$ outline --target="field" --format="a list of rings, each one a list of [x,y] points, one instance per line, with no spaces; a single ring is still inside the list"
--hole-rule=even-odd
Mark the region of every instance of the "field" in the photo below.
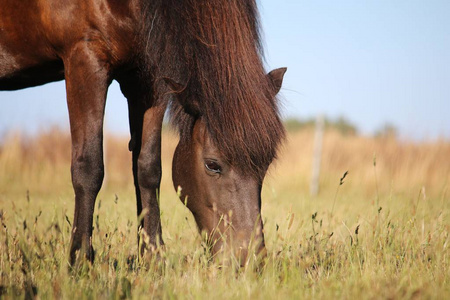
[[[353,299],[450,299],[450,190],[450,141],[412,143],[389,138],[375,138],[341,134],[332,130],[325,131],[319,196],[311,197],[309,191],[314,131],[305,129],[290,132],[279,159],[270,170],[263,189],[263,215],[268,256],[264,265],[260,266],[251,261],[247,267],[241,269],[210,260],[191,214],[178,199],[171,182],[171,157],[178,138],[173,132],[165,129],[163,141],[163,176],[161,195],[163,237],[167,246],[160,259],[144,265],[136,260],[136,210],[131,172],[131,156],[127,149],[127,137],[108,136],[106,140],[106,178],[96,204],[93,241],[97,256],[94,264],[76,272],[70,272],[68,266],[68,250],[74,203],[70,177],[70,138],[64,131],[52,130],[30,139],[14,133],[5,138],[0,146],[0,298],[35,297],[40,299],[55,298],[71,299],[100,298],[104,299],[147,298],[176,299],[180,298],[231,299],[253,298],[270,299],[336,298]],[[349,175],[341,179],[346,170]]]

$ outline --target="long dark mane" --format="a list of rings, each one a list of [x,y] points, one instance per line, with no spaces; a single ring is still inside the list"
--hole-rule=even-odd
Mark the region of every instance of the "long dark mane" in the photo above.
[[[169,78],[184,85],[183,94],[188,96],[186,102],[199,110],[198,114],[206,123],[212,138],[218,148],[229,161],[244,171],[258,176],[264,174],[268,166],[276,156],[278,146],[284,137],[284,129],[280,119],[272,81],[266,76],[262,61],[262,53],[256,0],[153,0],[145,2],[145,25],[141,41],[146,53],[146,64],[156,81],[161,78]],[[189,138],[195,114],[188,114],[173,100],[172,111],[172,120],[179,129],[182,138]]]

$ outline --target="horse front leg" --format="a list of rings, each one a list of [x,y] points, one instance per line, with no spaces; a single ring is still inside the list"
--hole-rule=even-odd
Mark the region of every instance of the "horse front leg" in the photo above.
[[[157,104],[143,111],[142,119],[138,118],[140,124],[140,128],[132,139],[136,139],[133,151],[133,171],[137,200],[137,212],[140,219],[138,239],[139,249],[140,254],[143,255],[146,250],[154,251],[159,246],[164,245],[161,226],[159,202],[159,192],[162,173],[161,162],[161,130],[164,114],[166,108],[166,104]]]
[[[95,52],[90,50],[88,44],[82,43],[73,48],[64,61],[67,97],[72,143],[72,164],[71,169],[72,181],[75,194],[75,208],[70,248],[70,262],[72,266],[85,258],[92,262],[94,258],[94,253],[92,245],[92,231],[93,215],[96,197],[101,187],[104,175],[103,151],[102,147],[103,141],[103,120],[107,90],[110,82],[108,75],[108,67],[98,59]]]
[[[139,219],[138,236],[139,253],[142,255],[148,250],[153,251],[159,246],[164,245],[161,226],[159,202],[159,193],[162,170],[161,169],[161,129],[165,111],[167,106],[167,101],[157,101],[148,86],[141,81],[135,74],[129,74],[118,79],[123,93],[128,100],[131,139],[129,145],[129,149],[132,153],[133,174],[136,193],[137,207],[137,214]]]

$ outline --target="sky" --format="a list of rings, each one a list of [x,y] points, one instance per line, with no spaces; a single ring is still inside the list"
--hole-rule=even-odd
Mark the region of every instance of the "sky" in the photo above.
[[[395,126],[402,138],[416,140],[450,139],[450,0],[374,0],[370,1],[354,0],[329,1],[311,0],[259,0],[267,70],[282,67],[288,68],[281,92],[283,118],[307,119],[322,115],[332,119],[343,117],[355,125],[362,134],[371,135],[387,124]],[[10,131],[20,130],[32,134],[56,125],[64,129],[69,127],[64,81],[14,92],[0,92],[0,137]],[[121,94],[115,81],[109,89],[105,121],[106,133],[128,134],[128,126],[126,101]]]

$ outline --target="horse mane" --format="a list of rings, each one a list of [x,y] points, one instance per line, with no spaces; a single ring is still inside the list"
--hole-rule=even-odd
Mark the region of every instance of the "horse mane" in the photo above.
[[[171,107],[172,122],[179,128],[181,139],[189,139],[196,115],[185,113],[186,106],[196,107],[199,115],[205,122],[214,143],[228,161],[243,171],[262,178],[268,167],[276,156],[277,150],[285,135],[284,128],[280,119],[273,83],[266,75],[262,60],[263,56],[260,35],[259,17],[255,0],[152,0],[145,3],[145,17],[141,44],[145,47],[147,72],[151,72],[156,83],[162,78],[168,78],[183,85],[183,95],[186,95],[184,109],[179,105],[179,101],[173,100]]]

